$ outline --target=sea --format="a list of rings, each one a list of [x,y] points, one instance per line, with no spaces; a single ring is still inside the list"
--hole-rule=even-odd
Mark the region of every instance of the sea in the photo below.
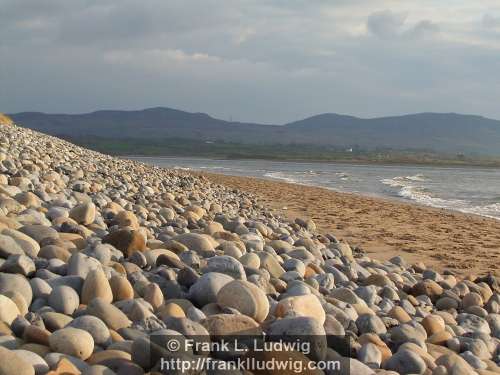
[[[479,215],[500,220],[500,168],[470,167],[460,167],[360,164],[353,164],[329,162],[288,162],[260,160],[225,160],[177,157],[128,157],[147,164],[170,168],[217,173],[229,175],[255,177],[326,188],[334,191],[355,193],[368,196],[390,198],[403,201]]]

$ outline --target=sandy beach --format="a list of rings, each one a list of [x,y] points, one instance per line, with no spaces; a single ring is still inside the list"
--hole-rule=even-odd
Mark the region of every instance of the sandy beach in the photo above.
[[[255,194],[261,203],[274,208],[276,212],[292,219],[296,217],[308,217],[313,219],[322,233],[331,233],[346,240],[352,245],[361,247],[370,257],[383,260],[399,255],[410,262],[422,262],[440,271],[449,270],[461,275],[493,273],[500,276],[500,221],[475,215],[405,203],[394,200],[374,198],[353,194],[336,192],[325,189],[262,179],[202,173],[214,182]]]

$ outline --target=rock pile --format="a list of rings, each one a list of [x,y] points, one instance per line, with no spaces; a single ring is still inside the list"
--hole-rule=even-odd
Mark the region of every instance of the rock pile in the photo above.
[[[350,364],[351,374],[381,374],[484,375],[500,373],[500,286],[493,276],[458,278],[451,274],[441,274],[420,264],[409,265],[400,256],[383,263],[353,252],[348,243],[317,233],[312,220],[288,222],[258,204],[252,196],[210,183],[204,178],[109,157],[48,136],[11,125],[0,127],[0,375],[64,374],[110,374],[181,373],[161,369],[160,358],[196,358],[209,355],[219,362],[225,360],[221,353],[194,352],[181,354],[160,345],[152,337],[171,335],[181,338],[193,336],[215,340],[222,335],[243,333],[291,336],[310,335],[318,338],[307,357],[292,353],[302,361],[342,359]],[[333,336],[344,337],[352,348],[345,353]]]

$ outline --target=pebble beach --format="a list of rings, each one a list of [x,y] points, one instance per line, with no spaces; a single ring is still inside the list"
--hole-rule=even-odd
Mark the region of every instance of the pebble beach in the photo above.
[[[327,226],[321,218],[291,201],[290,210],[281,210],[290,191],[283,187],[281,201],[274,199],[275,206],[256,192],[215,177],[159,168],[90,151],[59,139],[6,123],[0,126],[0,375],[82,375],[201,374],[223,374],[222,370],[190,366],[182,369],[164,368],[165,359],[189,361],[207,357],[217,364],[239,358],[253,358],[256,352],[229,353],[213,345],[209,351],[192,346],[180,353],[161,339],[172,336],[181,341],[193,338],[211,343],[220,342],[225,335],[265,335],[299,343],[285,352],[286,356],[305,365],[305,374],[366,374],[487,375],[500,373],[500,287],[496,273],[499,258],[491,255],[488,267],[474,266],[471,272],[457,272],[464,267],[444,265],[437,259],[427,263],[425,257],[409,258],[392,245],[390,257],[380,257],[362,247],[364,227],[346,233],[346,228]],[[284,374],[292,371],[247,368],[223,371],[232,374]],[[487,245],[498,252],[500,242],[494,221],[484,221],[489,227]],[[323,370],[306,365],[318,361],[339,361],[343,366],[336,370]],[[381,213],[410,221],[411,209]],[[272,345],[261,357],[269,359],[284,355]],[[450,226],[456,225],[452,215],[440,218]],[[348,343],[350,351],[329,337],[337,337]],[[300,344],[308,343],[309,350],[302,353]]]

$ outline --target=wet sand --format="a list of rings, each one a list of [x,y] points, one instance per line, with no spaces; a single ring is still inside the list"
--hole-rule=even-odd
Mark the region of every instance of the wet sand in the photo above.
[[[399,201],[379,198],[374,198],[348,193],[341,193],[322,188],[305,186],[263,179],[204,173],[193,173],[202,174],[214,182],[255,194],[260,202],[275,209],[276,213],[292,219],[297,217],[313,219],[322,233],[332,233],[338,238],[343,238],[353,245],[361,247],[370,257],[383,261],[399,254],[410,263],[422,262],[441,271],[449,270],[462,275],[471,274],[485,274],[490,272],[500,276],[500,221],[475,215],[405,203]]]

